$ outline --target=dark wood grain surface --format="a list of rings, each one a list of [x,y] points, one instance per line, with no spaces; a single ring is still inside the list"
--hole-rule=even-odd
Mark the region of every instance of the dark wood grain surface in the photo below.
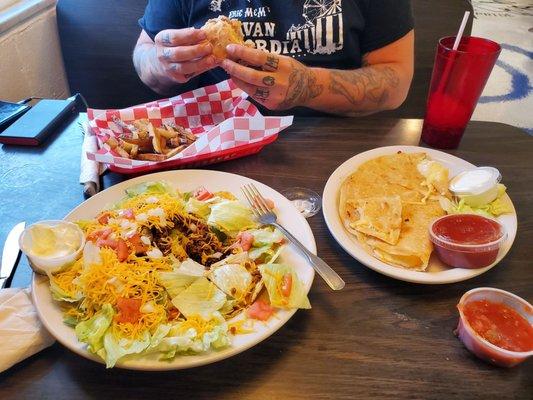
[[[451,153],[479,165],[491,165],[500,169],[519,216],[518,234],[512,250],[500,264],[485,274],[465,282],[439,286],[416,285],[393,280],[366,268],[345,253],[330,235],[321,214],[309,219],[318,247],[318,252],[348,283],[343,291],[334,294],[317,276],[309,295],[313,308],[308,311],[300,311],[279,331],[261,344],[237,356],[212,365],[184,371],[147,373],[106,368],[75,354],[58,344],[22,362],[0,375],[0,399],[150,399],[154,398],[271,399],[367,399],[371,398],[420,399],[531,399],[533,391],[533,360],[513,369],[496,368],[478,360],[466,350],[453,334],[457,321],[456,303],[464,292],[475,287],[490,286],[507,290],[533,301],[533,276],[531,267],[533,235],[532,183],[533,173],[533,139],[518,129],[495,123],[472,122],[459,149]],[[294,186],[304,186],[321,193],[328,177],[342,162],[360,152],[381,146],[400,144],[418,145],[421,127],[421,120],[384,119],[375,117],[362,119],[299,119],[272,144],[257,155],[216,165],[210,168],[248,176],[280,190]],[[9,229],[17,222],[62,217],[83,200],[78,180],[81,136],[75,120],[42,148],[0,147],[0,244],[4,241]],[[22,261],[13,282],[16,287],[28,285],[30,277],[27,263]],[[125,178],[117,174],[107,174],[104,179],[105,188]]]

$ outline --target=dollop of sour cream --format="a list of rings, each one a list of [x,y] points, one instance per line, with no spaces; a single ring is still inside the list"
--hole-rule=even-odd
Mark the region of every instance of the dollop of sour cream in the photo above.
[[[29,228],[26,238],[27,244],[27,248],[32,255],[42,258],[50,259],[63,257],[71,254],[77,251],[81,245],[81,238],[78,230],[73,225],[67,224],[50,225],[36,224]]]

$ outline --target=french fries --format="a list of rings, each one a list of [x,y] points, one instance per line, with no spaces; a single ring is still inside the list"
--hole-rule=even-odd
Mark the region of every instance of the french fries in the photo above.
[[[196,140],[195,136],[190,130],[180,126],[175,126],[164,124],[160,127],[156,127],[147,119],[134,120],[130,123],[126,123],[116,118],[114,122],[130,133],[121,134],[117,137],[109,137],[105,142],[110,148],[124,158],[152,161],[163,161],[174,156],[182,151]]]

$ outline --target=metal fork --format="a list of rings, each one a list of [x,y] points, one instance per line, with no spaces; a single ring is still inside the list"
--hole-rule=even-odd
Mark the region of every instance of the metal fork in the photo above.
[[[328,265],[320,258],[312,253],[297,239],[293,235],[277,222],[277,215],[269,208],[265,199],[253,184],[248,184],[241,188],[254,213],[261,224],[274,226],[282,232],[296,247],[308,260],[317,273],[320,275],[333,290],[341,290],[345,285],[345,281]]]

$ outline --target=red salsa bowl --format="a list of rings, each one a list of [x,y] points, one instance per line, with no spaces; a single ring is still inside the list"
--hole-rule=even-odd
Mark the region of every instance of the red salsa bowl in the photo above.
[[[459,313],[459,321],[456,334],[468,350],[481,359],[498,366],[509,367],[515,366],[533,355],[533,306],[525,300],[511,293],[498,289],[485,287],[470,290],[463,295],[457,306]]]
[[[436,253],[440,260],[451,267],[472,269],[481,268],[491,265],[496,261],[502,243],[506,240],[507,236],[504,226],[496,220],[488,218],[475,214],[454,214],[444,216],[434,221],[429,228],[431,241],[433,242]]]

